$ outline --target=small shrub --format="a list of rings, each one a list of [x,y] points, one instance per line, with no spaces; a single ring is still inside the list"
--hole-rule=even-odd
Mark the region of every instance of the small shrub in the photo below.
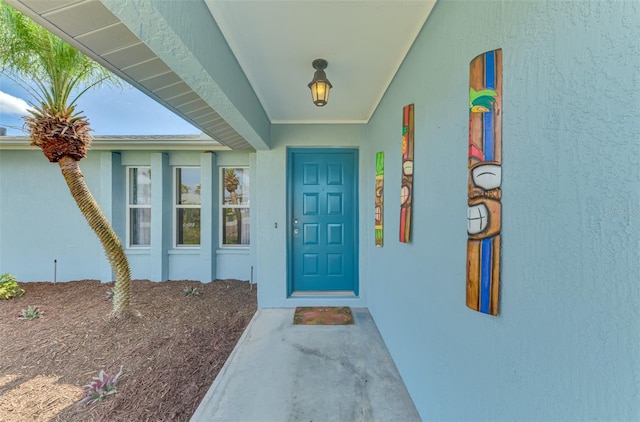
[[[100,370],[98,376],[93,378],[90,384],[84,386],[85,391],[84,396],[79,403],[88,405],[96,403],[104,399],[113,394],[117,393],[117,388],[116,384],[122,373],[122,365],[119,372],[115,376],[108,375],[104,370]]]
[[[15,277],[8,273],[0,275],[0,299],[5,300],[10,299],[14,297],[20,297],[24,295],[24,289],[20,288]]]
[[[36,307],[29,305],[28,305],[27,309],[22,309],[21,311],[21,315],[17,318],[20,320],[31,320],[39,318],[43,316],[45,312],[43,312]]]
[[[106,295],[106,300],[111,301],[113,301],[113,299],[115,291],[115,287],[111,287],[107,292]]]
[[[194,296],[199,296],[200,294],[197,287],[185,287],[183,291],[184,295],[193,297]]]

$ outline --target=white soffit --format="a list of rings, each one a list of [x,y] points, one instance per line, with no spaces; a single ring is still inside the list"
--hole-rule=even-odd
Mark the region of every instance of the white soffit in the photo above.
[[[398,0],[356,1],[338,0],[239,1],[227,0],[204,0],[254,89],[272,123],[363,123],[369,120],[435,4],[435,0],[407,1]],[[313,105],[307,84],[311,81],[314,71],[311,64],[316,57],[328,60],[327,77],[333,86],[327,106],[320,108]]]
[[[435,4],[435,0],[323,0],[187,0],[205,2],[225,37],[272,123],[366,123],[372,115]],[[7,0],[13,5],[123,78],[221,143],[233,149],[253,148],[250,144],[195,92],[163,62],[98,0]],[[327,107],[320,108],[313,105],[307,85],[315,73],[310,63],[318,57],[328,60],[326,75],[333,85]]]
[[[204,132],[214,140],[233,149],[253,149],[251,145],[239,134],[213,109],[141,41],[114,15],[99,0],[8,0],[7,2],[74,46],[140,90]]]

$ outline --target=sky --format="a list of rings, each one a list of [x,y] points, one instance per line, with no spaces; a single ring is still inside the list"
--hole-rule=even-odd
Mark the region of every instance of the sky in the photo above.
[[[144,94],[128,84],[125,88],[106,86],[85,93],[79,100],[76,110],[81,111],[89,120],[93,135],[179,135],[201,134],[200,130],[196,128]],[[0,126],[7,128],[7,136],[24,136],[28,135],[21,130],[23,126],[22,116],[27,115],[26,111],[33,99],[24,89],[5,76],[0,74]]]

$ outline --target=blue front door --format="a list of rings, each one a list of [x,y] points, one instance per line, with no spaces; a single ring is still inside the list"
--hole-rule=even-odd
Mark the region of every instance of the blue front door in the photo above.
[[[289,293],[311,291],[352,291],[357,294],[357,151],[349,149],[291,149],[289,153],[289,278]]]

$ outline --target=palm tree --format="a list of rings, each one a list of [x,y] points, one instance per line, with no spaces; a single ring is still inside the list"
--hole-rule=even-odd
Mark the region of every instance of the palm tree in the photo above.
[[[57,163],[73,197],[89,225],[99,237],[115,275],[115,284],[112,315],[119,316],[130,306],[130,269],[121,242],[90,192],[79,166],[79,161],[84,158],[91,141],[89,120],[75,109],[79,97],[90,89],[107,81],[116,82],[116,78],[105,69],[4,2],[0,0],[0,71],[13,79],[26,89],[35,99],[30,115],[25,117],[25,128],[29,131],[32,145],[39,147],[50,162]]]

